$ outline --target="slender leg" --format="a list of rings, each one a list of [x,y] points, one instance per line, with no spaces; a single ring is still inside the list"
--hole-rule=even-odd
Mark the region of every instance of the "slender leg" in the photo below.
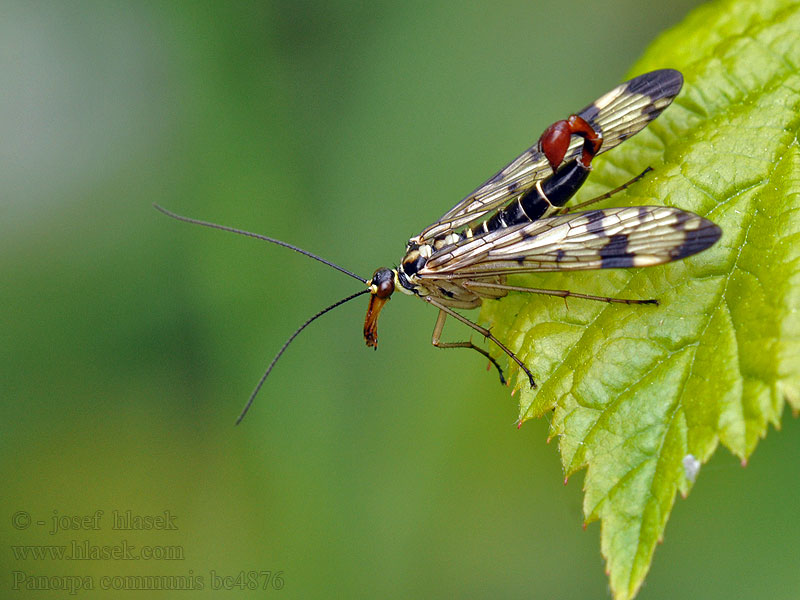
[[[427,296],[422,299],[441,310],[434,329],[433,340],[437,339],[441,334],[446,316],[445,313],[453,317],[476,331],[494,343],[519,365],[528,377],[532,388],[536,388],[536,384],[530,371],[520,359],[508,348],[494,336],[493,336],[489,330],[469,320],[453,310],[439,302],[434,298]],[[465,345],[451,346],[452,347],[473,347],[470,342],[461,342]],[[475,349],[491,359],[487,353],[479,348],[475,347]],[[440,343],[438,347],[442,347]]]
[[[502,369],[495,359],[485,350],[475,345],[470,341],[458,342],[441,342],[440,339],[444,324],[447,315],[444,311],[440,310],[437,319],[432,336],[432,346],[439,348],[470,348],[478,352],[487,358],[494,366],[497,369],[502,386],[506,384]]]
[[[658,300],[654,299],[627,299],[590,295],[573,292],[566,290],[559,290],[532,288],[478,281],[466,281],[461,284],[467,289],[479,287],[483,288],[500,289],[508,291],[512,291],[554,296],[565,298],[572,297],[611,303],[634,304],[645,304],[658,305]]]
[[[647,167],[643,172],[626,182],[620,186],[601,195],[571,207],[561,207],[558,212],[552,214],[554,215],[561,215],[579,210],[596,203],[609,198],[618,193],[624,190],[638,181],[653,169],[651,167]]]

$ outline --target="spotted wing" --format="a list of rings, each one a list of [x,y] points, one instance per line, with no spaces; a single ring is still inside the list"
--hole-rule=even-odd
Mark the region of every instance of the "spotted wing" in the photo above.
[[[683,83],[681,72],[670,69],[663,69],[641,75],[618,86],[582,110],[579,115],[604,137],[600,152],[605,152],[638,132],[665,109],[679,92]],[[550,175],[552,171],[537,142],[517,158],[457,204],[418,236],[422,240],[428,240],[473,222],[529,190],[540,180]],[[563,160],[569,162],[580,154],[581,140],[575,136]]]
[[[650,266],[684,258],[708,248],[719,239],[722,230],[714,223],[693,213],[670,207],[643,206],[584,211],[539,220],[489,232],[472,238],[465,238],[434,253],[417,275],[423,279],[463,279],[526,272],[578,270]]]

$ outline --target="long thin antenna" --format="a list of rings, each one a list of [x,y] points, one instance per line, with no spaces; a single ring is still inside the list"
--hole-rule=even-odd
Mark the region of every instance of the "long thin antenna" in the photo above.
[[[311,323],[331,310],[363,294],[370,292],[370,289],[364,289],[332,304],[326,308],[320,311],[310,318],[293,333],[284,344],[271,362],[250,396],[245,406],[236,421],[236,426],[240,423],[250,408],[256,396],[275,365],[284,352],[295,338]]]
[[[307,256],[329,266],[358,280],[366,285],[367,281],[346,269],[335,264],[312,253],[285,242],[259,234],[239,229],[218,224],[204,221],[176,214],[154,203],[154,208],[164,214],[174,219],[193,224],[235,233],[241,235],[258,239],[282,246]]]

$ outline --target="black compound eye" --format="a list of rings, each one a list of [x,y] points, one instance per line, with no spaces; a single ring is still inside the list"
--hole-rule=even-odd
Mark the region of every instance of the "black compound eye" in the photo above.
[[[376,290],[374,293],[378,298],[387,298],[393,294],[395,288],[394,279],[394,273],[392,270],[385,268],[377,269],[371,281],[371,285],[375,286]]]
[[[390,280],[381,283],[378,288],[378,292],[377,293],[378,297],[384,298],[388,298],[392,294],[394,290],[394,281]]]

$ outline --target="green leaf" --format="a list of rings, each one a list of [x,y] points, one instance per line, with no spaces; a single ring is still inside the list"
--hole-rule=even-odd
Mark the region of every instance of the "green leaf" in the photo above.
[[[540,388],[530,391],[525,377],[517,377],[521,421],[553,411],[550,437],[557,437],[566,476],[586,467],[584,511],[586,522],[602,520],[601,542],[615,599],[633,598],[642,583],[678,492],[687,495],[694,479],[683,460],[707,462],[720,442],[745,463],[770,424],[777,428],[786,402],[800,411],[800,145],[800,4],[793,0],[728,1],[705,5],[654,43],[630,75],[664,67],[681,69],[687,82],[674,104],[643,132],[600,158],[578,202],[615,187],[651,165],[655,172],[603,205],[671,205],[706,216],[721,226],[724,236],[712,249],[683,261],[653,268],[521,276],[513,284],[618,297],[659,299],[660,306],[630,306],[518,294],[485,303],[480,318],[530,366]]]

